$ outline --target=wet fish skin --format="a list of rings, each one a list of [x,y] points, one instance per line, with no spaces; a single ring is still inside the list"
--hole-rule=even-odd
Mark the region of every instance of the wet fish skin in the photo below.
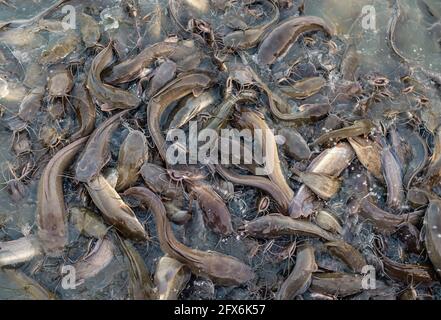
[[[406,140],[411,150],[412,158],[408,166],[403,178],[403,184],[407,191],[411,187],[412,183],[417,175],[422,171],[425,166],[428,159],[428,151],[426,141],[422,139],[419,133],[413,131],[407,138]]]
[[[310,222],[303,220],[294,219],[288,216],[284,216],[279,214],[269,214],[245,223],[242,229],[248,235],[259,238],[274,238],[286,235],[302,235],[322,238],[329,241],[336,241],[339,237],[329,232]]]
[[[195,181],[187,180],[186,182],[189,188],[197,200],[204,214],[203,217],[206,224],[215,232],[226,236],[231,234],[233,230],[231,219],[231,213],[223,200],[213,189],[210,185],[201,181]]]
[[[76,83],[73,88],[72,92],[72,96],[75,97],[72,102],[74,108],[78,119],[80,123],[80,126],[77,132],[76,132],[71,136],[71,140],[74,141],[82,137],[90,135],[93,131],[95,127],[96,113],[96,109],[93,103],[92,98],[84,83]]]
[[[424,221],[426,228],[425,243],[428,255],[434,267],[436,272],[441,276],[441,216],[441,200],[431,200],[429,205],[426,211],[425,219]]]
[[[162,197],[171,200],[175,200],[179,198],[183,197],[183,189],[179,187],[177,183],[171,179],[166,170],[162,167],[153,163],[145,162],[139,171],[145,183],[149,188]]]
[[[337,177],[349,166],[355,156],[354,150],[352,148],[347,142],[341,142],[334,147],[325,150],[311,162],[307,169],[309,171],[315,173],[321,173]],[[302,185],[291,202],[289,208],[289,213],[292,218],[307,217],[311,215],[314,211],[314,201],[316,198],[311,190],[307,186]]]
[[[124,240],[118,237],[120,245],[128,260],[129,284],[129,294],[132,299],[137,300],[153,300],[158,298],[158,294],[146,265],[142,257],[136,249],[130,242],[129,240]]]
[[[140,169],[144,162],[148,159],[149,151],[147,143],[147,139],[142,131],[136,130],[130,130],[129,133],[121,145],[118,158],[118,180],[115,189],[118,191],[123,190],[134,184],[138,178]]]
[[[283,173],[278,152],[278,148],[276,143],[274,134],[261,114],[256,111],[244,108],[243,107],[235,118],[235,125],[242,129],[248,129],[252,131],[257,130],[261,130],[262,134],[261,141],[262,146],[265,157],[265,167],[269,169],[268,175],[269,179],[281,189],[287,199],[293,199],[294,195],[294,192],[289,185]]]
[[[436,131],[434,135],[434,147],[431,158],[430,159],[425,177],[426,181],[430,182],[431,180],[438,181],[441,175],[441,128],[437,130]]]
[[[183,40],[185,41],[171,42],[165,41],[156,43],[148,46],[137,55],[131,58],[121,62],[112,67],[109,73],[103,75],[104,82],[114,85],[130,82],[139,78],[143,70],[148,67],[156,60],[160,58],[167,58],[177,64],[177,70],[182,71],[189,71],[196,68],[197,64],[199,63],[198,59],[199,52],[192,40]],[[196,56],[196,62],[192,61]],[[191,61],[186,61],[188,59]]]
[[[340,223],[336,217],[331,213],[326,211],[327,210],[320,210],[315,217],[315,223],[323,229],[337,234],[343,234],[343,229]]]
[[[28,236],[9,241],[0,242],[0,267],[7,266],[29,261],[34,258],[42,254],[42,250],[41,246],[37,237],[33,236]]]
[[[353,272],[362,273],[362,269],[368,264],[362,254],[355,248],[348,243],[344,241],[332,241],[334,242],[329,242],[325,244],[326,248],[330,251],[332,255],[336,256],[352,269]]]
[[[141,187],[133,187],[125,191],[125,195],[134,197],[139,200],[152,211],[155,217],[156,226],[161,248],[166,253],[175,259],[188,266],[194,274],[206,276],[218,284],[226,286],[233,286],[242,284],[250,281],[256,276],[251,268],[238,259],[234,257],[226,255],[213,251],[203,251],[190,248],[184,245],[177,240],[174,235],[169,221],[167,218],[165,208],[160,198],[147,188]]]
[[[127,114],[128,110],[124,110],[109,118],[95,129],[88,140],[85,148],[79,158],[76,165],[75,172],[75,178],[81,182],[87,183],[97,176],[110,159],[110,153],[109,146],[110,136],[119,124],[121,117]]]
[[[299,180],[311,190],[319,197],[325,200],[329,200],[338,193],[341,187],[341,180],[330,175],[305,171],[306,172],[301,172],[294,167],[290,169],[296,175],[298,180]]]
[[[279,88],[282,92],[292,98],[302,100],[312,96],[320,91],[326,84],[326,80],[321,77],[313,77],[304,79],[298,81],[291,85],[280,85]]]
[[[363,275],[336,272],[331,273],[314,273],[310,287],[310,291],[317,292],[324,294],[329,294],[333,296],[341,297],[345,297],[353,295],[364,291],[362,283]],[[377,279],[377,287],[384,287],[384,284]]]
[[[98,240],[91,251],[87,255],[83,257],[72,266],[75,268],[76,274],[77,284],[82,284],[86,280],[94,277],[108,266],[114,257],[114,251],[115,249],[112,241],[107,236]]]
[[[215,103],[216,99],[214,90],[210,90],[203,93],[197,97],[190,97],[183,102],[185,103],[180,104],[180,108],[174,116],[170,123],[169,129],[180,128],[195,117],[200,113],[210,106]]]
[[[131,109],[138,106],[142,100],[138,96],[128,91],[115,87],[103,82],[101,74],[105,69],[111,65],[114,59],[113,54],[113,41],[110,41],[107,47],[104,48],[93,60],[87,77],[86,86],[94,98],[95,98],[102,103],[101,108],[102,111],[110,111],[116,109]]]
[[[402,223],[407,222],[414,224],[417,224],[421,219],[425,212],[421,210],[412,212],[407,214],[398,215],[392,214],[381,209],[374,204],[366,198],[364,198],[359,201],[358,205],[356,205],[358,214],[368,221],[368,222],[372,223],[377,230],[385,234],[390,234],[396,231],[397,229]]]
[[[177,70],[177,66],[176,63],[170,60],[166,60],[155,70],[152,79],[150,80],[149,87],[146,93],[148,97],[152,97],[163,87],[174,78]]]
[[[251,186],[260,189],[264,191],[271,196],[276,202],[282,214],[288,214],[289,199],[285,196],[280,187],[275,184],[269,179],[265,177],[253,175],[244,175],[238,174],[220,165],[215,165],[214,170],[220,174],[223,178],[233,183],[247,186]]]
[[[325,144],[334,143],[347,138],[354,137],[362,135],[367,135],[374,128],[374,124],[368,119],[361,120],[355,121],[353,125],[332,131],[324,134],[315,140],[312,144],[314,146]]]
[[[24,121],[30,122],[34,120],[37,114],[41,107],[44,94],[44,88],[38,87],[33,89],[25,96],[20,105],[19,108],[18,116]]]
[[[259,26],[254,28],[248,28],[245,30],[237,30],[230,33],[225,36],[223,40],[224,45],[228,48],[236,50],[246,50],[251,48],[257,45],[260,41],[267,30],[278,21],[280,16],[280,12],[278,7],[275,2],[271,0],[272,1],[264,1],[272,5],[272,10],[274,14],[270,21]]]
[[[286,141],[283,148],[285,149],[287,154],[292,157],[296,160],[308,160],[311,156],[311,151],[307,143],[300,133],[296,130],[292,128],[283,128],[277,133],[284,137]]]
[[[213,78],[206,74],[202,73],[190,73],[177,78],[169,83],[164,87],[149,101],[147,109],[147,117],[148,127],[153,140],[163,160],[167,162],[166,141],[161,130],[160,125],[161,117],[166,108],[173,102],[178,100],[192,93],[201,94],[203,90],[204,90],[211,86],[213,82]]]
[[[159,259],[154,277],[155,283],[158,289],[158,296],[159,300],[174,300],[178,299],[180,293],[184,288],[190,279],[191,273],[187,266],[186,266],[177,260],[165,255]]]
[[[17,285],[19,289],[24,291],[31,299],[36,300],[53,300],[57,299],[56,295],[48,290],[35,280],[19,270],[3,268],[0,270],[0,274],[3,273]]]
[[[350,143],[356,154],[358,159],[362,165],[378,179],[381,181],[384,181],[381,168],[382,168],[381,161],[381,149],[380,145],[368,139],[363,138],[359,137],[352,137],[347,139],[349,143]]]
[[[100,217],[94,212],[84,207],[73,207],[69,209],[70,217],[70,221],[76,228],[80,233],[85,235],[89,237],[94,237],[98,239],[102,238],[108,233],[109,227],[105,225],[101,217]]]

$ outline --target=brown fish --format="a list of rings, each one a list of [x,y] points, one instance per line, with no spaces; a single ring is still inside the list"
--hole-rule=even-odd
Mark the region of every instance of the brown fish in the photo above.
[[[73,265],[76,271],[75,275],[76,275],[77,284],[82,284],[86,280],[94,277],[108,266],[114,257],[114,252],[115,248],[112,242],[109,238],[105,237],[96,242],[94,246],[89,253],[88,253]]]
[[[307,244],[298,248],[297,253],[296,259],[296,263],[294,268],[288,277],[283,283],[276,295],[275,300],[292,300],[297,296],[303,294],[309,287],[311,283],[311,277],[313,273],[317,271],[318,267],[315,261],[314,250],[313,246]]]
[[[114,59],[113,54],[113,42],[111,41],[93,60],[88,75],[86,85],[92,96],[102,103],[101,109],[104,111],[110,111],[116,109],[130,109],[138,106],[141,102],[140,98],[126,90],[111,86],[111,85],[104,83],[101,77],[101,73],[112,64]]]
[[[355,121],[353,125],[340,129],[334,130],[324,134],[315,140],[311,145],[320,145],[324,144],[335,143],[341,140],[362,135],[366,135],[371,132],[374,127],[373,123],[369,120],[366,119],[364,120]]]
[[[406,171],[403,178],[403,184],[407,191],[410,188],[417,175],[422,171],[425,166],[428,159],[428,150],[426,141],[416,131],[406,135],[406,141],[411,151],[412,156],[410,162],[408,163]]]
[[[352,161],[355,155],[353,150],[348,143],[338,143],[335,147],[327,149],[314,159],[308,167],[307,169],[309,172],[326,174],[337,177],[347,168]],[[310,215],[314,212],[314,203],[315,197],[312,191],[307,186],[302,185],[295,196],[290,205],[289,211],[292,218],[306,217]]]
[[[380,145],[368,139],[359,137],[352,137],[347,139],[349,143],[350,143],[356,154],[358,159],[362,165],[378,179],[382,181],[384,180],[383,177],[381,167],[382,169],[381,160],[381,152],[382,150]]]
[[[324,294],[328,294],[339,297],[344,297],[353,295],[364,291],[362,283],[363,277],[364,276],[356,274],[351,274],[336,272],[331,273],[316,273],[312,276],[312,280],[310,290],[314,292],[318,292]]]
[[[179,43],[165,42],[160,42],[149,46],[144,49],[136,56],[130,59],[128,59],[112,67],[110,73],[103,78],[105,82],[115,85],[132,81],[139,77],[143,69],[147,67],[155,61],[156,59],[169,56],[177,50]]]
[[[362,272],[362,270],[367,264],[366,260],[358,250],[346,242],[338,240],[338,241],[329,242],[325,244],[330,253],[335,256],[341,260],[355,272],[360,273]]]
[[[311,77],[304,79],[300,80],[290,85],[280,85],[279,88],[282,92],[292,98],[302,100],[312,96],[320,91],[326,84],[326,80],[321,77]]]
[[[313,31],[323,31],[331,35],[335,33],[332,27],[327,24],[324,20],[318,17],[308,16],[303,16],[301,17],[294,17],[284,20],[270,32],[263,40],[259,47],[257,59],[262,65],[272,65],[277,59],[285,54],[302,33]]]
[[[421,219],[424,214],[424,211],[417,211],[406,214],[398,215],[392,214],[385,211],[379,208],[374,204],[366,198],[362,198],[359,203],[358,210],[359,215],[366,219],[368,221],[373,224],[376,229],[386,234],[394,233],[400,225],[404,222],[409,222],[413,224],[417,224]]]
[[[333,241],[339,239],[336,235],[324,230],[318,226],[310,222],[303,220],[299,220],[278,214],[271,214],[260,217],[248,222],[246,222],[242,229],[248,235],[259,238],[270,238],[279,237],[285,235],[302,235],[322,238],[329,241]]]
[[[288,213],[288,208],[290,200],[286,197],[280,188],[269,179],[265,177],[253,175],[245,175],[237,174],[232,171],[227,169],[220,165],[215,165],[215,170],[225,179],[233,183],[248,186],[254,187],[262,190],[271,195],[276,202],[279,208],[281,213],[286,214]]]
[[[278,7],[274,1],[270,0],[271,1],[260,1],[263,2],[268,2],[272,7],[273,17],[268,22],[256,27],[252,28],[248,28],[244,30],[237,30],[230,33],[225,36],[223,40],[225,47],[237,50],[245,50],[253,47],[257,45],[268,28],[275,24],[279,20],[280,14]],[[252,1],[255,2],[260,2],[258,1]]]
[[[231,221],[231,213],[223,200],[213,189],[209,184],[201,181],[189,179],[185,179],[190,191],[196,198],[203,212],[203,217],[206,224],[215,232],[224,235],[228,235],[232,233],[233,229]]]
[[[51,292],[35,280],[19,270],[3,268],[0,270],[0,274],[5,274],[11,281],[15,283],[19,290],[22,290],[30,299],[35,300],[55,300],[56,298],[55,294]]]
[[[441,128],[438,128],[434,136],[434,148],[431,156],[426,174],[426,179],[429,180],[439,181],[439,179],[441,176]]]
[[[133,196],[149,207],[155,217],[156,226],[161,248],[166,253],[175,259],[188,266],[194,274],[206,276],[219,285],[228,286],[238,285],[252,280],[255,276],[251,268],[236,258],[213,251],[204,251],[188,248],[177,240],[174,235],[169,221],[166,216],[166,211],[162,203],[161,199],[148,189],[141,187],[133,187],[125,191],[124,195]]]
[[[147,115],[148,127],[153,140],[163,160],[167,162],[166,147],[166,142],[161,130],[160,125],[161,117],[166,108],[172,103],[192,93],[199,94],[211,85],[213,80],[210,76],[202,73],[190,73],[177,78],[167,85],[150,100],[148,104]]]
[[[309,172],[301,172],[294,167],[290,169],[297,177],[298,180],[303,183],[319,197],[325,200],[329,200],[338,193],[341,187],[341,180],[330,175],[323,174],[319,173]]]
[[[441,200],[431,200],[430,204],[426,211],[425,222],[426,229],[425,242],[427,252],[432,263],[437,273],[441,275]]]
[[[118,159],[118,180],[115,189],[118,191],[123,190],[135,183],[138,178],[140,169],[143,164],[148,158],[148,151],[147,140],[145,136],[141,131],[135,130],[131,130],[120,147]]]
[[[149,87],[146,93],[148,97],[152,97],[162,88],[174,78],[176,73],[177,69],[176,63],[170,60],[165,60],[154,72],[152,78],[149,83]]]
[[[243,129],[249,129],[254,132],[257,130],[262,133],[260,137],[254,138],[260,140],[265,161],[264,166],[267,174],[271,181],[281,189],[287,199],[292,199],[294,196],[294,192],[289,185],[282,170],[278,153],[278,149],[273,131],[269,127],[262,114],[252,110],[243,108],[240,113],[235,117],[235,124]]]
[[[149,239],[147,233],[142,225],[137,218],[135,214],[127,204],[122,199],[115,189],[111,187],[105,178],[100,174],[85,185],[93,201],[102,214],[105,220],[125,236],[136,241],[141,241]]]
[[[44,88],[37,87],[31,90],[23,99],[19,107],[18,116],[23,120],[28,122],[33,121],[39,110],[42,104],[42,100],[44,95]]]
[[[37,213],[38,235],[44,250],[47,254],[57,256],[61,254],[67,242],[67,232],[66,223],[67,219],[62,184],[62,177],[64,172],[70,164],[75,156],[88,139],[88,137],[84,137],[68,145],[56,153],[54,157],[48,163],[40,179],[37,197]]]
[[[395,280],[400,281],[407,284],[418,283],[431,283],[437,281],[433,268],[429,265],[410,264],[406,264],[400,263],[394,261],[382,254],[381,255],[381,260],[384,267],[384,272],[390,277]]]
[[[25,236],[27,237],[22,237],[15,240],[8,241],[4,241],[0,242],[0,267],[26,262],[38,256],[42,253],[42,249],[38,238],[34,236]]]
[[[118,113],[104,121],[91,135],[83,152],[78,160],[75,171],[75,177],[78,181],[87,183],[93,178],[97,176],[110,159],[109,143],[112,132],[118,126],[122,116],[127,114],[128,110],[126,110]]]
[[[295,129],[291,128],[282,128],[278,133],[286,139],[285,143],[283,147],[288,155],[295,159],[300,161],[309,159],[311,155],[311,151],[307,143],[303,137]]]
[[[405,198],[403,185],[403,181],[402,170],[397,158],[391,148],[388,146],[383,149],[381,159],[383,174],[387,187],[387,204],[389,208],[395,209],[399,209],[403,204]]]
[[[144,163],[140,170],[142,176],[144,181],[149,188],[162,197],[166,198],[170,200],[174,200],[183,196],[183,189],[179,186],[177,182],[173,181],[168,174],[166,169],[162,167],[152,163]]]
[[[149,272],[145,263],[142,257],[139,253],[134,247],[128,240],[123,240],[119,238],[119,241],[124,253],[128,259],[129,283],[129,294],[132,299],[137,300],[152,300],[157,298],[158,296]]]
[[[96,109],[91,96],[84,83],[76,83],[72,91],[72,96],[75,97],[72,103],[76,113],[80,126],[78,130],[71,136],[71,140],[74,141],[80,138],[91,134],[95,127],[96,113]]]
[[[177,300],[181,291],[182,291],[187,284],[191,277],[191,273],[187,266],[183,264],[177,260],[170,257],[166,255],[160,258],[157,264],[154,280],[156,285],[158,289],[158,296],[159,300]]]

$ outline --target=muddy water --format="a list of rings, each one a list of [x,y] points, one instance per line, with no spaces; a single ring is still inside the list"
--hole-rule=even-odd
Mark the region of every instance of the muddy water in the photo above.
[[[12,29],[0,32],[1,63],[0,101],[2,116],[0,123],[0,168],[2,172],[0,196],[0,241],[12,240],[35,233],[36,193],[38,179],[26,179],[25,197],[14,202],[7,190],[7,183],[21,174],[10,170],[17,157],[10,149],[15,135],[7,126],[8,121],[17,114],[19,105],[30,87],[46,84],[46,70],[38,62],[39,56],[58,42],[79,39],[79,34],[73,31],[64,32],[60,23],[65,15],[58,9],[46,17],[52,23],[48,30],[33,30]],[[389,47],[388,37],[390,18],[395,14],[394,1],[330,0],[305,0],[304,14],[321,17],[337,28],[335,41],[339,47],[339,57],[326,56],[333,63],[338,64],[344,56],[344,47],[353,46],[358,58],[357,74],[383,75],[396,84],[391,88],[396,99],[381,101],[372,105],[365,115],[377,123],[392,123],[398,115],[414,109],[414,104],[399,94],[401,77],[408,71],[409,66],[401,62]],[[250,285],[233,288],[216,287],[210,280],[193,276],[181,295],[181,299],[271,299],[295,262],[293,255],[281,262],[275,262],[277,255],[294,241],[295,237],[284,237],[275,241],[258,241],[238,233],[222,239],[205,227],[200,209],[195,206],[192,219],[184,226],[173,225],[176,236],[188,246],[202,250],[214,250],[237,257],[251,265],[257,274],[256,280]],[[432,105],[420,115],[428,131],[433,132],[440,123],[441,107],[438,91],[433,81],[427,78],[423,70],[441,74],[440,46],[441,30],[436,23],[441,21],[441,4],[436,0],[424,1],[435,15],[429,17],[420,10],[420,0],[402,0],[400,4],[402,15],[396,28],[395,39],[398,50],[413,66],[415,75],[423,86]],[[127,258],[117,249],[109,265],[96,276],[73,288],[63,288],[62,266],[74,263],[87,253],[93,242],[90,238],[79,235],[73,226],[69,224],[69,247],[61,258],[38,257],[27,263],[19,265],[17,269],[29,275],[61,299],[128,299]],[[109,39],[115,39],[120,60],[131,55],[137,42],[141,48],[164,39],[167,35],[178,34],[179,30],[167,11],[168,1],[139,0],[139,15],[148,26],[143,28],[140,41],[132,21],[126,21],[119,1],[108,0],[86,1],[67,1],[79,12],[86,12],[99,22],[102,33],[100,43],[106,45]],[[359,249],[369,263],[378,265],[378,259],[372,251],[372,245],[375,235],[370,225],[351,220],[347,213],[347,204],[366,172],[357,162],[342,174],[344,182],[340,194],[325,205],[345,223],[345,239]],[[229,18],[223,17],[208,0],[180,1],[181,13],[177,21],[186,27],[189,17],[199,18],[209,22],[216,31],[223,31]],[[244,221],[256,218],[256,205],[261,193],[251,188],[236,186],[235,197],[228,202],[235,231]],[[159,247],[153,219],[148,211],[136,210],[137,216],[150,232],[152,242],[135,245],[152,275],[158,260],[163,254]],[[26,1],[9,0],[10,7],[1,3],[0,21],[29,18],[51,5],[55,1],[41,0]],[[0,271],[0,299],[30,299],[29,293]],[[348,271],[343,264],[330,256],[319,240],[309,240],[316,247],[316,257],[321,268],[336,271]],[[69,172],[65,176],[64,185],[67,207],[85,203]],[[362,25],[362,11],[365,4],[375,7],[376,30],[366,30]],[[69,61],[74,64],[85,57],[89,65],[92,52],[81,47],[69,53]],[[126,131],[121,131],[114,135],[112,143],[112,159],[108,166],[115,168],[119,145]],[[394,296],[407,285],[389,281],[389,291],[379,293],[380,297]],[[324,123],[302,126],[298,131],[311,138]],[[389,257],[399,259],[399,241],[389,238]],[[342,105],[337,108],[339,116],[346,120],[353,120],[352,108]],[[281,11],[281,20],[298,13],[298,3],[292,6]],[[371,187],[380,202],[384,200],[385,188],[374,183]],[[288,58],[297,55],[303,48],[297,44],[287,53]],[[434,285],[431,292],[436,299],[441,297],[440,286]],[[331,71],[328,86],[335,87],[337,75]],[[44,154],[44,147],[36,143],[33,154]],[[39,134],[31,124],[27,130],[34,139]],[[418,257],[408,256],[405,262],[421,262]],[[285,167],[295,162],[285,157],[281,160]],[[230,12],[233,16],[241,10],[233,4]],[[388,276],[380,273],[378,278],[388,282]],[[421,295],[428,295],[427,288],[421,288]],[[277,130],[283,126],[269,121]],[[275,67],[283,69],[284,65],[279,62]],[[263,21],[271,18],[263,13]],[[96,122],[103,121],[100,113]],[[293,182],[295,191],[300,185]],[[36,177],[41,168],[37,164]],[[254,56],[255,48],[248,52]],[[144,111],[140,111],[140,116],[145,117]],[[315,297],[305,294],[306,299]]]

